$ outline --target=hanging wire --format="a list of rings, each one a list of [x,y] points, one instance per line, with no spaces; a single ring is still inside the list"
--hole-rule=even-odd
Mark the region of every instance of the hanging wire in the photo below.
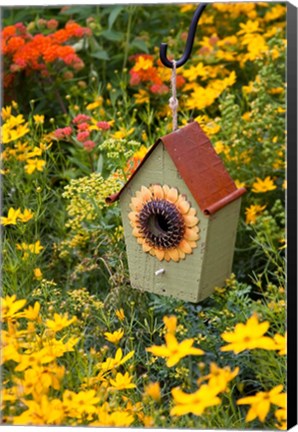
[[[192,49],[196,30],[199,19],[203,11],[207,5],[207,3],[201,3],[196,10],[192,19],[189,30],[186,44],[184,52],[181,58],[175,62],[175,67],[177,68],[181,66],[186,63],[190,56]],[[165,43],[161,43],[160,48],[160,59],[164,66],[169,68],[173,68],[173,62],[167,58],[167,51],[168,45]]]

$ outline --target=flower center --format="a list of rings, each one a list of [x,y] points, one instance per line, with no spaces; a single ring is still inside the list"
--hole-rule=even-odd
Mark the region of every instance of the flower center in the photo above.
[[[177,246],[182,239],[185,231],[185,227],[182,215],[179,212],[174,204],[166,200],[162,199],[163,200],[153,200],[145,204],[138,217],[139,219],[140,229],[146,240],[150,245],[162,249],[169,249]]]

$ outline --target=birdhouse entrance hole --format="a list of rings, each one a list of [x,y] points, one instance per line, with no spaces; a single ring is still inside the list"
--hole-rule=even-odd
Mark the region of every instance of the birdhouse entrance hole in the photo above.
[[[163,215],[151,215],[149,218],[148,223],[148,227],[151,232],[155,235],[165,234],[169,232],[170,226],[169,228],[169,223]]]

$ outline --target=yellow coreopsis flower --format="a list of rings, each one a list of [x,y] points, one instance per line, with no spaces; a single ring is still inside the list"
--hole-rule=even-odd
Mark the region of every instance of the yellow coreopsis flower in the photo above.
[[[175,316],[164,316],[163,319],[163,321],[166,327],[167,331],[167,333],[175,334],[177,326],[177,317]]]
[[[240,35],[244,34],[251,33],[259,32],[260,30],[259,25],[259,21],[255,21],[249,20],[245,23],[240,23],[240,28],[242,29],[238,31],[237,34]]]
[[[149,58],[146,58],[142,56],[139,56],[133,68],[135,72],[142,70],[147,70],[153,67],[153,60]]]
[[[124,311],[123,308],[119,308],[121,309],[117,309],[115,313],[117,317],[120,321],[124,321],[125,317]]]
[[[43,115],[37,115],[39,114],[35,115],[34,114],[33,118],[36,124],[43,124],[44,122],[44,120],[45,116]]]
[[[15,294],[11,296],[5,296],[7,297],[1,299],[1,321],[5,321],[9,319],[15,318],[20,314],[19,311],[26,304],[26,300],[24,299],[17,300],[17,298]]]
[[[202,415],[206,408],[220,404],[221,400],[217,395],[219,390],[215,387],[212,387],[204,383],[195,393],[189,394],[185,393],[181,390],[179,388],[175,388],[172,390],[172,394],[175,405],[170,411],[170,415],[175,416],[179,416],[191,413],[198,416]]]
[[[259,178],[258,177],[254,183],[253,183],[252,187],[252,191],[256,193],[263,193],[276,189],[277,186],[276,186],[270,176],[268,176],[263,180]]]
[[[106,340],[107,340],[112,343],[116,344],[120,343],[119,342],[122,338],[124,334],[124,333],[123,329],[118,329],[120,330],[117,330],[112,333],[106,332],[104,333]]]
[[[72,317],[71,319],[68,319],[68,314],[60,315],[56,313],[54,313],[54,318],[53,320],[49,320],[49,318],[45,323],[46,327],[54,331],[55,332],[57,332],[65,328],[74,323],[77,319],[76,317]]]
[[[29,210],[30,209],[25,209],[23,213],[20,212],[19,216],[18,217],[19,220],[24,223],[29,221],[29,220],[33,218],[34,213]]]
[[[127,371],[124,375],[121,373],[117,373],[115,380],[114,379],[110,379],[110,383],[113,388],[113,389],[120,390],[135,388],[136,388],[136,385],[135,384],[130,381],[132,381],[132,377],[130,376],[128,372]]]
[[[156,401],[160,401],[161,397],[161,393],[160,386],[159,382],[150,382],[145,388],[144,393],[145,395],[150,397]]]
[[[150,99],[150,97],[147,91],[143,89],[141,89],[138,91],[139,92],[134,94],[135,103],[138,104],[149,103]]]
[[[221,351],[234,351],[235,355],[245,350],[259,348],[273,350],[275,349],[275,345],[273,340],[269,337],[264,336],[268,329],[270,324],[267,320],[259,324],[258,319],[256,313],[248,319],[246,324],[237,323],[233,332],[224,332],[220,337],[230,344],[221,347]]]
[[[286,393],[281,393],[284,385],[278,385],[271,390],[267,392],[258,392],[256,395],[242,398],[237,401],[237,405],[251,405],[246,417],[246,422],[249,422],[253,420],[258,417],[261,422],[264,422],[272,404],[276,405],[282,408],[286,408]]]
[[[40,311],[40,303],[36,301],[33,307],[32,306],[28,306],[28,308],[24,310],[21,314],[22,317],[33,321],[40,319],[39,313]]]
[[[286,355],[287,353],[287,333],[284,334],[286,335],[275,334],[273,338],[275,343],[276,343],[276,347],[275,349],[279,351],[278,355]]]
[[[33,425],[43,425],[47,424],[51,425],[55,424],[56,425],[62,424],[64,417],[64,412],[61,400],[55,399],[49,400],[47,395],[43,395],[40,401],[31,400],[23,399],[23,402],[28,409],[19,415],[13,418],[13,425],[24,425],[28,424]]]
[[[95,422],[90,423],[90,426],[99,426],[120,427],[128,427],[132,424],[134,420],[134,416],[124,411],[118,410],[111,413],[104,409],[101,409],[97,411],[98,416],[98,420],[94,421]]]
[[[275,425],[278,429],[285,430],[287,429],[287,413],[286,409],[282,408],[281,408],[277,410],[276,410],[274,414],[278,422],[279,423]]]
[[[10,106],[5,106],[7,107],[2,107],[1,114],[1,116],[4,122],[5,121],[11,116],[12,107]]]
[[[246,223],[249,224],[253,224],[255,223],[257,218],[263,211],[266,207],[266,205],[262,206],[258,205],[249,205],[251,206],[245,209],[246,219]]]
[[[35,158],[33,159],[29,159],[28,158],[27,163],[25,166],[25,170],[27,174],[31,174],[35,171],[43,171],[46,162],[42,159]]]
[[[43,274],[42,273],[40,268],[36,268],[32,271],[34,272],[34,277],[37,279],[41,279]]]
[[[166,345],[160,346],[153,346],[145,349],[146,351],[151,352],[153,355],[162,357],[167,359],[166,363],[167,367],[171,367],[178,363],[181,359],[189,355],[200,355],[204,354],[204,351],[198,348],[193,347],[194,339],[187,339],[179,343],[174,335],[168,332],[165,336]]]
[[[21,212],[19,207],[16,211],[12,208],[10,208],[8,212],[8,213],[7,217],[1,217],[1,224],[4,225],[15,225],[17,224],[17,220],[19,217]]]
[[[121,348],[118,348],[116,352],[115,358],[110,358],[110,357],[104,362],[98,364],[97,367],[101,371],[99,372],[104,373],[117,367],[123,364],[128,360],[134,355],[134,351],[131,351],[123,357],[123,352]]]
[[[126,138],[134,132],[135,128],[133,128],[129,129],[129,130],[124,127],[120,127],[119,130],[114,133],[111,137],[115,139],[121,139]]]
[[[219,392],[226,391],[227,387],[227,384],[238,375],[239,371],[239,367],[236,367],[232,372],[229,366],[222,368],[218,367],[213,361],[210,365],[210,374],[198,379],[197,382],[199,385],[203,381],[207,379],[209,380],[208,385],[212,387],[216,387],[217,391]]]

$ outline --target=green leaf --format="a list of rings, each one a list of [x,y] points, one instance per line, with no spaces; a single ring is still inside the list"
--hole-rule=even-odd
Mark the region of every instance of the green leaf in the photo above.
[[[118,16],[121,12],[123,10],[123,6],[117,6],[113,8],[112,11],[109,16],[108,21],[108,26],[109,30],[111,30],[114,23]]]
[[[103,50],[99,51],[97,51],[93,53],[91,53],[91,56],[98,59],[103,60],[109,60],[109,56],[107,52]]]
[[[97,162],[96,172],[101,173],[102,173],[103,165],[103,156],[104,155],[100,154]]]
[[[114,41],[118,41],[118,42],[122,40],[123,38],[123,34],[119,32],[112,30],[106,30],[102,32],[101,35],[108,40]]]
[[[144,40],[140,39],[141,38],[136,38],[131,42],[131,46],[134,47],[135,47],[144,52],[148,54],[149,52],[148,48]]]

